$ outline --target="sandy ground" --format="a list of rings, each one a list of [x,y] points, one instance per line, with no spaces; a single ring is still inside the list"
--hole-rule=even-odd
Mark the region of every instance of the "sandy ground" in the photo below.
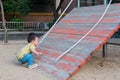
[[[6,45],[7,44],[3,44],[3,42],[0,42],[0,80],[52,80],[49,76],[45,75],[42,73],[38,72],[38,70],[31,70],[26,68],[22,66],[21,65],[16,59],[15,54],[15,53],[23,47],[26,43],[26,41],[12,41],[11,43],[11,41]]]
[[[120,80],[120,46],[116,45],[108,45],[108,57],[106,58],[102,58],[102,49],[101,49],[95,54],[93,56],[79,71],[78,73],[71,78],[71,80]],[[0,80],[51,80],[53,79],[49,77],[51,76],[45,75],[46,74],[40,72],[37,70],[30,70],[24,67],[22,67],[16,59],[15,57],[15,53],[23,47],[26,43],[25,39],[24,41],[20,40],[21,41],[9,41],[9,43],[8,44],[4,44],[3,41],[0,41]]]

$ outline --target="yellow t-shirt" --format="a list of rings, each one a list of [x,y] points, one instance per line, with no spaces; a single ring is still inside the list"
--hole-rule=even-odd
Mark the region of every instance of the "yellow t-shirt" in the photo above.
[[[17,54],[17,58],[18,60],[21,59],[27,54],[31,52],[30,49],[35,49],[35,45],[34,45],[31,43],[28,44],[20,50]]]

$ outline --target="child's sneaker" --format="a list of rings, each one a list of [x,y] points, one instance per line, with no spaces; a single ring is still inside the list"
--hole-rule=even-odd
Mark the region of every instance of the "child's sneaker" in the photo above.
[[[33,69],[39,66],[37,65],[39,64],[35,63],[33,64],[28,66],[29,69]]]

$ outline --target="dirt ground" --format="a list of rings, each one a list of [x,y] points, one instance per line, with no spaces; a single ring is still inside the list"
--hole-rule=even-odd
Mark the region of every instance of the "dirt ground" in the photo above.
[[[101,49],[95,54],[89,60],[79,71],[78,73],[71,78],[71,80],[120,80],[120,45],[108,45],[108,57],[106,58],[102,58],[102,49]],[[17,41],[9,41],[8,44],[4,44],[3,41],[0,41],[0,80],[53,80],[50,76],[46,75],[44,73],[38,72],[40,71],[33,69],[35,70],[30,70],[26,68],[21,66],[19,62],[16,60],[15,53],[23,47],[27,42],[24,40],[21,40]]]

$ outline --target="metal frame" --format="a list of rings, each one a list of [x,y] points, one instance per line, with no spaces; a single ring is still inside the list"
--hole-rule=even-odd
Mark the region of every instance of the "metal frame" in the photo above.
[[[102,56],[105,58],[108,56],[107,51],[107,46],[108,44],[113,45],[120,45],[119,43],[111,43],[107,42],[107,43],[103,45],[103,52]]]
[[[81,5],[80,6],[81,0],[77,0],[77,7],[79,8]]]
[[[103,54],[102,55],[104,58],[107,57],[107,44],[104,44],[103,47]]]
[[[81,5],[80,6],[81,0],[77,0],[77,7],[79,8]],[[108,4],[108,0],[104,0],[104,5],[107,5]]]
[[[108,1],[109,0],[104,0],[104,5],[107,5]]]

